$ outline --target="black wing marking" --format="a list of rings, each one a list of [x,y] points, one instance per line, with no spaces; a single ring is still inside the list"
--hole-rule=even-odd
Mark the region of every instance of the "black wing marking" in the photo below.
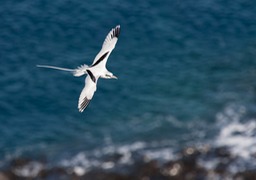
[[[85,97],[79,109],[80,112],[84,111],[85,108],[89,105],[90,101],[90,100]]]
[[[92,72],[90,70],[86,70],[91,79],[95,84],[96,80],[96,79]]]
[[[109,51],[107,52],[100,57],[91,67],[94,67],[95,66],[105,59],[106,56],[108,55]]]
[[[113,34],[111,34],[111,38],[115,37],[118,38],[120,34],[120,26],[118,26],[113,30]]]

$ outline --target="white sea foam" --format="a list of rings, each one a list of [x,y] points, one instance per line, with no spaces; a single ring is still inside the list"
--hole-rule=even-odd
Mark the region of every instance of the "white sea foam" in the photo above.
[[[232,122],[228,125],[224,127],[223,128],[220,133],[218,137],[217,136],[216,144],[220,146],[227,146],[231,148],[232,154],[248,159],[250,158],[252,154],[256,152],[256,138],[251,134],[256,131],[256,124],[255,120],[253,120],[245,123],[237,122]]]
[[[42,164],[38,162],[31,162],[26,165],[13,169],[13,172],[17,175],[23,177],[36,177],[40,171],[44,168],[43,164]]]
[[[73,168],[73,172],[79,176],[81,176],[85,174],[86,173],[86,169],[84,167],[80,166],[76,166]]]
[[[94,159],[90,159],[87,157],[85,152],[79,152],[79,153],[70,159],[65,159],[60,162],[61,165],[67,167],[73,168],[73,172],[80,176],[84,174],[93,167],[97,167],[101,165],[102,163],[98,160],[95,157]]]
[[[60,164],[63,166],[72,168],[74,173],[80,176],[84,174],[91,169],[95,168],[110,169],[121,166],[126,165],[130,165],[134,163],[133,153],[141,153],[143,156],[145,161],[149,161],[155,159],[169,160],[174,158],[173,152],[171,148],[167,148],[166,146],[162,148],[149,148],[152,146],[143,142],[136,142],[129,145],[124,145],[118,146],[110,145],[101,149],[98,149],[91,152],[81,152],[76,155],[70,159],[62,160]],[[110,157],[114,155],[120,155],[120,158],[115,159]],[[109,157],[111,158],[104,159],[104,157]],[[152,144],[155,146],[155,143]]]
[[[111,145],[105,147],[101,149],[94,150],[93,152],[81,152],[76,155],[70,159],[66,159],[61,161],[60,165],[67,167],[71,167],[73,168],[73,172],[80,176],[82,175],[92,168],[96,168],[109,169],[113,168],[117,165],[122,164],[131,164],[132,162],[131,153],[145,147],[145,144],[141,142],[136,142],[130,145],[117,146]],[[121,158],[116,161],[109,159],[111,160],[104,160],[104,157],[107,156],[115,155],[116,154],[120,154]]]
[[[219,127],[221,127],[219,134],[216,139],[215,144],[218,146],[225,146],[229,147],[233,155],[244,158],[244,159],[248,159],[250,158],[252,154],[256,153],[256,121],[255,119],[251,119],[244,122],[241,120],[243,116],[243,115],[246,111],[245,107],[242,106],[237,108],[227,107],[223,113],[219,113],[217,116],[217,120],[219,123]]]
[[[216,137],[214,141],[209,144],[215,147],[225,147],[229,149],[231,155],[234,159],[229,167],[230,172],[234,173],[246,169],[256,167],[255,160],[251,159],[256,152],[256,119],[248,119],[244,118],[247,110],[244,106],[231,105],[228,106],[221,112],[216,115],[217,128],[219,128],[219,132]],[[199,163],[208,169],[213,169],[223,160],[214,158],[212,159],[201,159]]]
[[[166,161],[170,160],[175,159],[175,157],[172,149],[170,148],[160,148],[162,149],[152,150],[144,150],[143,152],[146,157],[144,157],[148,159],[146,160],[154,160],[154,159]]]

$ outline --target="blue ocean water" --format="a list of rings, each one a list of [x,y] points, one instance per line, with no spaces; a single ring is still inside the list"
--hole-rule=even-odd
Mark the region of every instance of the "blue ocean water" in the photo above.
[[[244,157],[249,153],[255,153],[256,82],[256,2],[239,0],[218,1],[214,0],[184,1],[174,0],[122,1],[118,0],[102,1],[35,0],[11,1],[1,2],[0,10],[0,86],[0,160],[4,161],[16,156],[27,154],[32,156],[45,155],[50,161],[59,163],[77,156],[82,151],[86,156],[96,152],[105,153],[110,152],[109,147],[125,152],[130,150],[145,149],[153,157],[168,155],[162,153],[167,148],[175,150],[187,145],[194,145],[205,143],[235,146]],[[99,50],[109,30],[119,24],[121,25],[121,34],[117,44],[108,61],[108,69],[118,76],[118,80],[99,80],[97,91],[89,106],[83,113],[79,113],[77,107],[78,97],[84,85],[84,77],[77,78],[66,72],[37,68],[36,64],[46,64],[70,68],[74,68],[82,64],[91,64]],[[236,132],[240,132],[240,139],[235,139],[235,144],[229,143],[237,137]],[[250,143],[242,145],[245,139],[251,139]],[[250,134],[246,134],[248,127],[251,127]]]

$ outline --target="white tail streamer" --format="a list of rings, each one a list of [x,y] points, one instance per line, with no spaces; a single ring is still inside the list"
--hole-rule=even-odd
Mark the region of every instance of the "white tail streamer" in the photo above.
[[[85,74],[87,74],[86,70],[88,67],[88,65],[82,65],[75,69],[72,69],[60,67],[55,66],[43,65],[37,65],[37,67],[43,68],[54,69],[64,71],[72,72],[74,76],[78,77],[81,76]]]

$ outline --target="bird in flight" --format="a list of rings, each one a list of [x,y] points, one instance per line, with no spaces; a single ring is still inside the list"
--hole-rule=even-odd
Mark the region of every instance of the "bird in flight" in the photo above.
[[[97,88],[97,82],[99,78],[112,79],[117,79],[117,77],[113,75],[114,74],[107,70],[106,66],[107,60],[109,56],[115,47],[117,41],[120,34],[120,25],[118,25],[110,31],[106,37],[103,43],[102,47],[100,51],[96,56],[92,64],[92,65],[89,66],[85,64],[80,66],[75,69],[71,69],[54,66],[44,65],[37,65],[37,67],[46,68],[48,68],[71,72],[74,76],[78,77],[87,74],[87,76],[85,80],[85,85],[81,93],[79,98],[78,105],[79,112],[83,112],[90,102]]]

